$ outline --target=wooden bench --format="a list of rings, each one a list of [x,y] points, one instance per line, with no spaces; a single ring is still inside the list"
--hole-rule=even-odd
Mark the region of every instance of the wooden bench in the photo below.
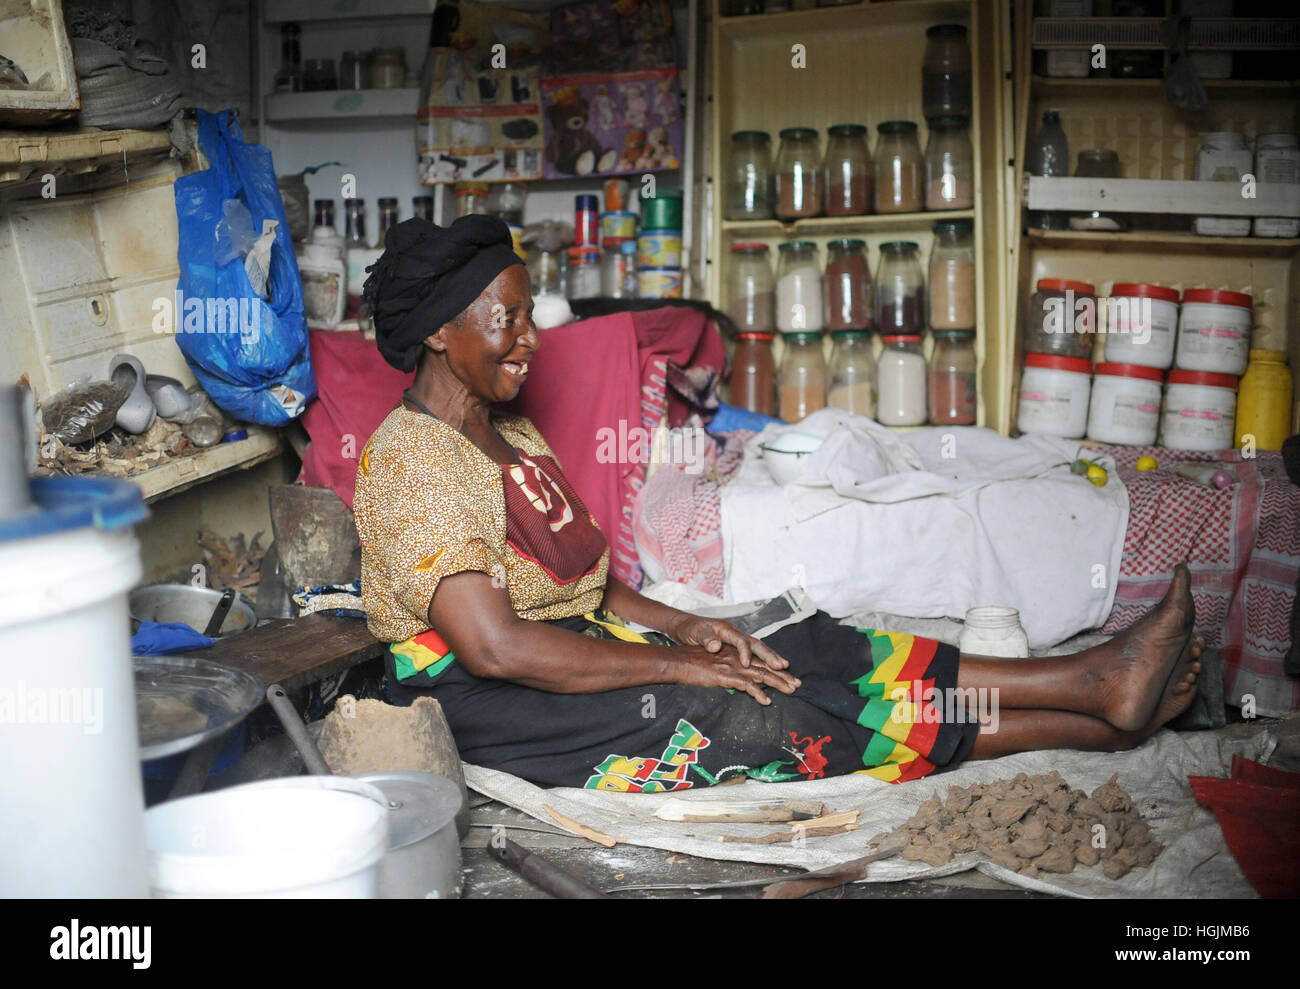
[[[363,620],[312,614],[298,619],[273,619],[243,633],[224,637],[197,655],[217,663],[248,672],[258,677],[265,687],[277,682],[290,691],[345,671],[353,666],[383,656],[388,644],[374,638]]]

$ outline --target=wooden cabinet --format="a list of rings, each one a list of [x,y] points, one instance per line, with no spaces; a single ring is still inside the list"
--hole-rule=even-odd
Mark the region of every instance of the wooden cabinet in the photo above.
[[[1207,287],[1249,293],[1255,301],[1252,347],[1287,351],[1293,376],[1300,365],[1300,239],[1198,236],[1190,231],[1191,214],[1215,215],[1222,203],[1263,216],[1300,214],[1300,185],[1259,187],[1257,200],[1245,199],[1236,183],[1223,183],[1222,189],[1196,189],[1191,180],[1203,133],[1218,131],[1242,132],[1251,144],[1260,133],[1296,132],[1298,88],[1293,80],[1203,80],[1209,104],[1197,113],[1178,109],[1165,100],[1161,79],[1049,78],[1028,72],[1036,45],[1053,36],[1053,26],[1033,17],[1030,0],[1016,0],[1015,62],[1027,69],[1017,77],[1015,104],[1015,189],[1025,191],[1010,204],[1016,229],[1010,312],[1016,314],[1016,340],[1021,339],[1027,314],[1023,309],[1039,277],[1062,277],[1094,283],[1100,297],[1116,282],[1150,282],[1174,288]],[[1024,172],[1025,153],[1046,109],[1057,109],[1069,142],[1072,176],[1080,149],[1107,148],[1118,151],[1123,178],[1088,191],[1071,179],[1027,179]],[[1128,232],[1046,231],[1027,227],[1025,207],[1095,209],[1136,205]],[[1232,46],[1252,37],[1267,50],[1295,44],[1300,20],[1268,22],[1215,23],[1215,37]],[[1087,35],[1101,43],[1122,36],[1120,18],[1096,18]],[[1006,412],[1014,424],[1017,390],[1012,387]],[[1300,421],[1300,408],[1293,408],[1293,433]],[[1018,386],[1019,350],[1016,346],[1014,378]],[[1097,337],[1104,355],[1105,333]],[[1192,21],[1193,37],[1202,29]]]
[[[1010,85],[1004,81],[1004,31],[999,31],[997,0],[894,0],[742,16],[720,16],[719,0],[713,0],[709,38],[711,49],[712,112],[707,157],[712,178],[707,191],[703,245],[708,247],[707,295],[718,307],[724,308],[731,244],[755,240],[769,244],[775,269],[777,243],[794,239],[815,241],[824,266],[827,241],[841,236],[865,239],[873,275],[878,265],[882,241],[916,240],[925,264],[935,222],[961,218],[973,220],[978,271],[976,348],[979,361],[979,423],[1007,431],[1011,361],[1007,325],[998,315],[1004,304],[1006,234],[1000,218],[1005,194],[1002,129],[1009,129]],[[874,155],[878,124],[887,120],[914,120],[923,149],[928,136],[922,111],[921,65],[928,27],[945,22],[966,25],[974,69],[970,134],[975,153],[975,207],[968,210],[812,218],[786,224],[776,220],[727,220],[724,216],[727,161],[732,132],[757,129],[771,134],[775,156],[780,129],[797,126],[815,127],[825,148],[827,127],[844,122],[867,125]]]

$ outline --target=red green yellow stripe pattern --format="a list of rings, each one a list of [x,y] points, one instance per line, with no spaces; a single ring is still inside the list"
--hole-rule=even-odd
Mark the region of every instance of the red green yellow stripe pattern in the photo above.
[[[434,679],[455,660],[454,654],[437,632],[431,629],[402,642],[392,643],[389,648],[394,658],[396,675],[399,680],[407,680],[422,673],[429,679]]]
[[[934,764],[924,757],[932,751],[939,729],[938,719],[922,717],[922,707],[929,702],[913,695],[919,683],[922,695],[933,690],[936,680],[926,675],[938,647],[937,641],[906,634],[859,628],[860,632],[868,637],[874,667],[869,673],[852,682],[865,702],[857,720],[860,725],[875,732],[862,756],[863,764],[868,767],[857,772],[891,782],[901,782],[926,775],[934,770]]]

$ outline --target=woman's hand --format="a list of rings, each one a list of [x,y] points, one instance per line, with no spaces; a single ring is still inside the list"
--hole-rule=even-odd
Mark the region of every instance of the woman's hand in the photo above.
[[[743,666],[748,666],[754,659],[761,660],[769,669],[784,670],[789,666],[788,662],[758,639],[746,635],[724,620],[699,616],[683,612],[678,612],[679,617],[663,630],[673,640],[684,645],[700,646],[712,653],[717,653],[726,645],[735,649]]]
[[[696,686],[719,687],[748,692],[760,705],[770,705],[771,701],[762,688],[767,686],[786,694],[793,694],[801,681],[789,673],[770,667],[760,656],[752,655],[747,662],[742,663],[738,650],[732,645],[721,645],[713,651],[702,645],[682,645],[672,649],[677,661],[677,673],[673,682]]]

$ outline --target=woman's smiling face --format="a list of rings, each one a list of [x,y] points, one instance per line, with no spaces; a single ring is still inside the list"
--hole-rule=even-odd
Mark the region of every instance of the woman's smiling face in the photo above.
[[[527,376],[528,365],[539,344],[538,332],[533,320],[533,303],[527,270],[521,263],[504,268],[460,316],[426,339],[425,347],[442,354],[448,368],[472,396],[488,403],[507,402],[516,396]]]

